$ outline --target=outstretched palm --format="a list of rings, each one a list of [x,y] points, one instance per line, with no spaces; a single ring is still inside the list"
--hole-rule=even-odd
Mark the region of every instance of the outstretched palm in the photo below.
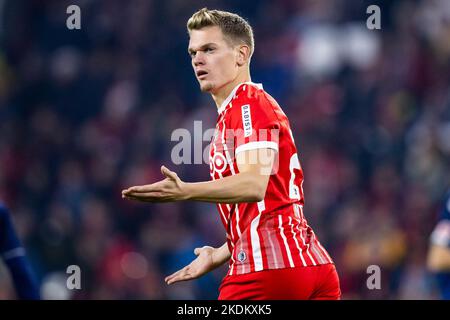
[[[216,268],[213,258],[213,253],[215,249],[208,246],[203,246],[205,247],[195,249],[194,252],[198,257],[188,265],[165,278],[166,283],[170,285],[170,284],[181,281],[185,281],[195,279],[200,277],[210,271]]]

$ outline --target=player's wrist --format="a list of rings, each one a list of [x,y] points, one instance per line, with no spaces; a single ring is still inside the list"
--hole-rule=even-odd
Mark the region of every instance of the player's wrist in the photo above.
[[[213,268],[214,269],[218,267],[222,264],[218,255],[220,254],[219,248],[212,248],[211,258],[212,262]]]
[[[226,253],[229,253],[227,247],[226,249],[227,251],[225,252],[223,247],[219,247],[221,248],[213,248],[212,254],[211,255],[214,267],[215,268],[219,267],[227,261],[229,260],[229,255]]]
[[[180,200],[188,200],[192,199],[192,183],[182,182],[180,187],[181,191],[181,195]]]

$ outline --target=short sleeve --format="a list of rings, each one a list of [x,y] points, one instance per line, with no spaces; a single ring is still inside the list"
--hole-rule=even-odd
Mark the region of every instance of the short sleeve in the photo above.
[[[261,93],[249,99],[241,100],[243,102],[235,101],[232,110],[230,125],[233,136],[235,154],[245,151],[264,148],[272,149],[278,151],[280,125],[271,101],[269,100]]]

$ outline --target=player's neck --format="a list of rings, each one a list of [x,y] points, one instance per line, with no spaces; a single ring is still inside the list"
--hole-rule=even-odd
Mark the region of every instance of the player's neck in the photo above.
[[[221,88],[216,93],[212,94],[212,96],[218,109],[220,108],[222,104],[227,98],[231,93],[235,87],[242,83],[246,82],[250,82],[251,80],[250,74],[246,72],[241,75],[237,77],[231,82],[227,84]]]

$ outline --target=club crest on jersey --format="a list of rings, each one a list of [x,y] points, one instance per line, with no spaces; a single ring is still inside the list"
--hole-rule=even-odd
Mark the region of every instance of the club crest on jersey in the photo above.
[[[241,250],[238,254],[237,257],[238,261],[243,262],[246,260],[246,255],[245,251]]]
[[[250,110],[250,106],[248,103],[247,105],[243,105],[241,108],[242,118],[244,133],[244,137],[246,137],[251,136],[252,132],[252,122]]]
[[[215,172],[221,173],[226,169],[227,163],[225,158],[223,154],[221,153],[214,153],[213,157],[212,158],[212,163]]]

